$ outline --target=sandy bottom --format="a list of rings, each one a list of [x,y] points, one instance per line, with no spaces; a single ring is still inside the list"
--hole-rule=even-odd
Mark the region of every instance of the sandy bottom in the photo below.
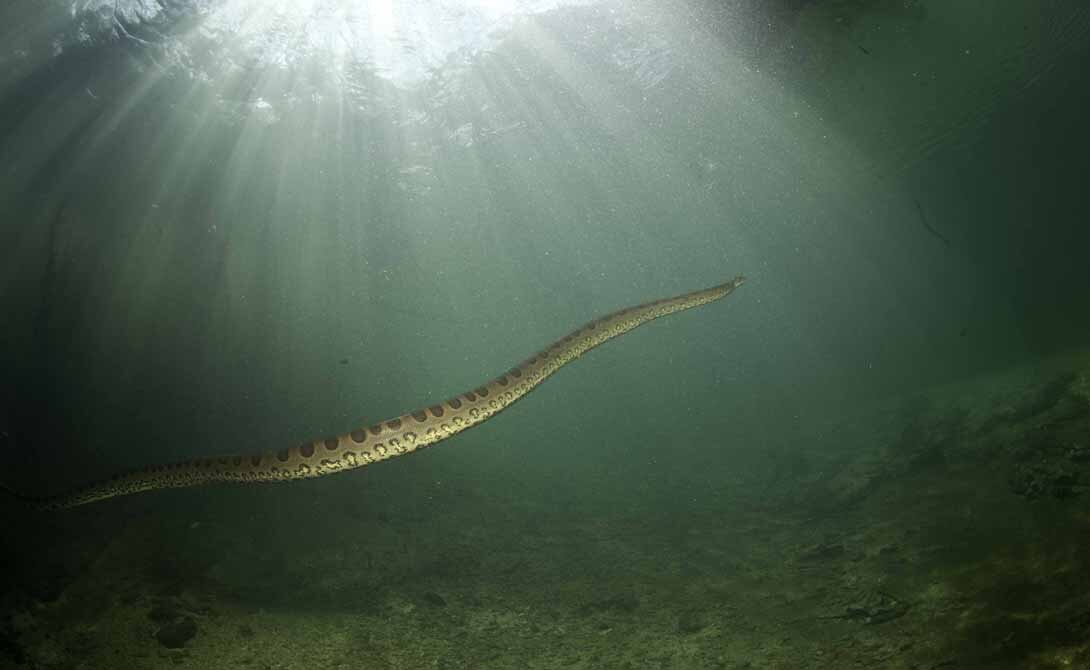
[[[5,577],[0,624],[0,667],[42,670],[57,668],[434,669],[914,668],[1090,668],[1090,367],[1084,358],[1070,357],[889,403],[827,426],[807,445],[775,455],[748,474],[724,473],[720,488],[699,486],[689,496],[682,476],[670,496],[612,495],[565,505],[465,482],[430,491],[415,504],[377,504],[383,491],[379,469],[367,474],[368,495],[351,495],[360,482],[169,492],[110,502],[57,515],[30,515],[4,502]]]

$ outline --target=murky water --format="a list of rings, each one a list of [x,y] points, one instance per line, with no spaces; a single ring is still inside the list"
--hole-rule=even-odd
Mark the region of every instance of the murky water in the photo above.
[[[157,490],[51,514],[5,496],[0,667],[539,668],[1049,668],[1088,665],[1087,558],[1090,416],[1085,349],[1090,322],[1084,195],[1090,11],[1079,2],[792,1],[680,2],[110,2],[15,3],[0,9],[0,306],[2,483],[26,497],[49,495],[136,468],[290,448],[432,406],[487,382],[592,318],[746,275],[747,282],[726,299],[653,322],[575,361],[507,411],[422,453],[307,482]]]

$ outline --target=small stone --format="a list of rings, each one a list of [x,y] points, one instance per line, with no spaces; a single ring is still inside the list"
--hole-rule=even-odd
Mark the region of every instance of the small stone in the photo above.
[[[446,607],[447,604],[444,598],[438,594],[433,592],[427,592],[423,595],[423,599],[429,604],[436,607]]]
[[[176,606],[168,602],[163,602],[153,607],[148,613],[147,618],[155,623],[164,624],[174,621],[181,618],[182,614]]]
[[[828,542],[819,544],[809,547],[799,554],[799,560],[811,562],[814,561],[823,561],[830,560],[842,557],[845,553],[845,548],[842,544],[834,542]]]
[[[700,613],[693,611],[689,611],[681,614],[678,618],[676,630],[679,634],[686,635],[694,634],[702,630],[705,625],[702,617]]]
[[[194,620],[188,616],[176,621],[165,625],[160,628],[156,634],[157,639],[161,645],[169,649],[178,649],[183,647],[185,643],[194,637],[197,632],[197,626]]]

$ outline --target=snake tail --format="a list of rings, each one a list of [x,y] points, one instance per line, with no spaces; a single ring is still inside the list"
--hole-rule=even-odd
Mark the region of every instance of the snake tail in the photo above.
[[[588,322],[497,377],[442,402],[338,435],[279,450],[193,459],[132,469],[59,495],[36,497],[2,486],[12,495],[41,510],[58,510],[152,490],[194,486],[219,482],[249,483],[286,481],[320,477],[358,468],[428,447],[484,422],[519,400],[556,372],[586,352],[647,322],[724,298],[745,282],[743,275],[719,285],[622,309]]]

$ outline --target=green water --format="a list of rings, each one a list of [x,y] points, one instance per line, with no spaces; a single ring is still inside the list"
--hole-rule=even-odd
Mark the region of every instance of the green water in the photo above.
[[[1087,529],[1085,350],[1090,323],[1085,196],[1090,11],[1074,0],[991,2],[780,0],[775,2],[271,3],[195,3],[12,3],[0,9],[0,410],[5,482],[28,492],[53,492],[133,466],[288,446],[403,413],[479,385],[585,321],[615,309],[745,276],[749,281],[727,300],[648,325],[571,365],[501,417],[425,452],[349,474],[297,484],[159,492],[48,516],[2,499],[6,549],[0,667],[516,668],[1073,667],[1086,663],[1087,556],[1074,539]],[[176,651],[156,641],[155,632],[184,618],[197,622],[197,635]]]

